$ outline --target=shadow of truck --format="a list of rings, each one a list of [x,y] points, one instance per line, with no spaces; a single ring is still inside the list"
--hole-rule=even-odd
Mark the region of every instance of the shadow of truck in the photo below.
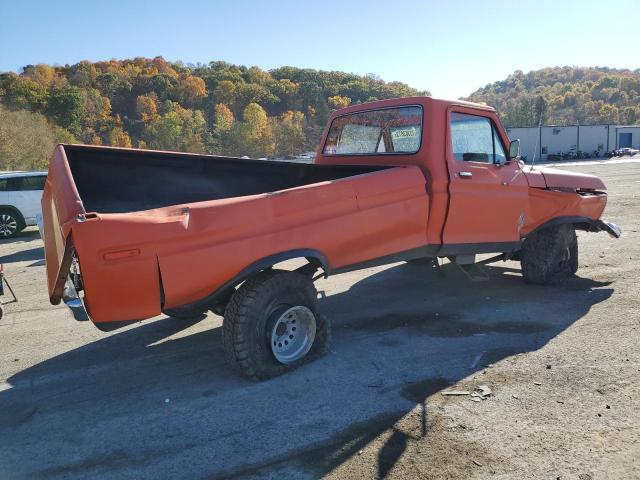
[[[606,283],[575,277],[555,287],[526,286],[515,270],[502,267],[488,267],[491,282],[471,283],[449,266],[444,279],[429,267],[402,264],[385,269],[356,282],[348,291],[327,296],[320,301],[320,309],[334,320],[334,343],[330,354],[303,368],[267,382],[253,383],[234,376],[224,362],[219,327],[172,339],[172,335],[192,325],[167,318],[143,324],[44,361],[7,379],[12,388],[0,392],[0,477],[75,477],[97,475],[104,477],[176,477],[247,478],[270,475],[274,478],[299,478],[300,471],[313,478],[333,470],[419,405],[423,405],[421,436],[435,419],[425,406],[425,398],[491,364],[516,353],[536,351],[613,293]],[[408,437],[395,429],[378,453],[376,471],[383,478],[404,451]]]

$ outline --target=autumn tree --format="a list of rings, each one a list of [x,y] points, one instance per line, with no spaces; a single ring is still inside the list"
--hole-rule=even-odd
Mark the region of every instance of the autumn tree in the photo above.
[[[328,106],[333,110],[335,110],[348,107],[351,103],[351,99],[349,97],[338,95],[336,95],[328,98]]]
[[[251,66],[247,71],[246,78],[247,76],[247,82],[250,83],[259,84],[265,86],[269,84],[274,81],[270,74],[256,66]]]
[[[151,149],[186,151],[191,152],[204,152],[205,148],[204,144],[206,129],[206,122],[203,113],[197,110],[185,109],[176,104],[168,111],[146,126],[144,130],[143,137],[146,145]]]
[[[35,170],[45,168],[56,143],[74,143],[75,139],[69,133],[49,122],[44,115],[26,110],[13,111],[0,105],[0,170]]]
[[[236,125],[235,134],[235,142],[245,155],[255,158],[273,154],[275,149],[275,138],[266,112],[261,106],[256,103],[252,102],[243,110],[243,122]]]
[[[102,96],[97,89],[88,88],[80,90],[80,94],[82,99],[82,110],[81,125],[83,133],[88,130],[99,132],[108,127],[111,122],[111,103],[109,98]]]
[[[97,75],[97,70],[94,64],[88,61],[82,61],[77,64],[69,67],[66,76],[70,84],[84,88],[94,87]]]
[[[111,131],[109,135],[109,145],[117,147],[131,148],[132,146],[131,138],[129,136],[120,126],[115,126]]]
[[[158,116],[158,111],[157,98],[155,92],[150,95],[139,95],[136,100],[136,111],[141,121],[146,124],[152,122],[156,120]]]
[[[599,110],[598,115],[599,113],[599,121],[602,123],[618,123],[618,109],[615,105],[604,104]]]
[[[232,112],[226,105],[222,103],[218,103],[215,107],[215,130],[221,132],[226,132],[230,131],[233,126],[234,121],[234,117]]]
[[[218,82],[217,86],[214,91],[213,95],[216,101],[216,102],[224,104],[230,106],[235,103],[236,93],[236,85],[232,81],[228,80],[223,80]]]
[[[222,103],[217,103],[214,108],[214,117],[213,128],[206,140],[207,151],[217,154],[233,154],[235,151],[232,134],[235,120],[233,114],[229,108]]]
[[[264,108],[276,103],[279,101],[278,97],[272,94],[267,87],[259,84],[245,83],[237,87],[235,94],[236,97],[233,106],[234,111],[243,113],[247,106],[253,103],[259,105]]]
[[[29,78],[12,74],[3,74],[1,81],[4,104],[15,109],[27,109],[37,111],[45,109],[48,101],[48,95],[46,87]]]
[[[270,108],[277,116],[289,110],[299,110],[302,108],[302,104],[299,94],[299,85],[286,78],[270,83],[268,87],[271,93],[281,100]]]
[[[305,132],[306,122],[304,114],[298,111],[287,111],[275,121],[275,128],[276,154],[280,155],[297,154],[304,152],[307,147],[306,133]]]
[[[207,96],[207,92],[205,84],[201,78],[193,76],[187,76],[185,75],[180,78],[177,89],[179,98],[182,104],[186,106],[195,107],[199,106],[202,100]]]
[[[56,77],[56,73],[54,68],[48,65],[44,64],[39,64],[34,66],[28,66],[24,68],[23,73],[24,76],[45,87],[49,87],[54,81]]]

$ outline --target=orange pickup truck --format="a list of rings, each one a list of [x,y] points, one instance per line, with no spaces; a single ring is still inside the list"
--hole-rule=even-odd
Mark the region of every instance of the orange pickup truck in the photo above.
[[[621,229],[600,219],[606,203],[605,185],[597,177],[545,168],[529,168],[519,161],[519,140],[510,141],[493,108],[464,102],[419,97],[388,100],[353,106],[333,113],[323,134],[314,164],[264,161],[180,153],[74,145],[57,145],[51,161],[42,200],[43,222],[50,303],[57,304],[64,299],[78,318],[90,318],[99,329],[108,330],[164,313],[176,317],[193,317],[209,310],[223,315],[224,350],[231,364],[246,377],[261,379],[272,377],[297,366],[324,351],[329,334],[329,321],[317,313],[314,277],[320,269],[325,276],[380,264],[444,257],[461,264],[472,265],[477,254],[496,253],[489,261],[520,260],[525,282],[546,283],[576,273],[578,251],[575,230],[606,231],[618,238]],[[272,267],[288,259],[307,259],[302,267],[289,271]]]

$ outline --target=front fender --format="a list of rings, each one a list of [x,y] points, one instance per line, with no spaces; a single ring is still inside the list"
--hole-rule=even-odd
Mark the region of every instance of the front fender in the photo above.
[[[563,217],[556,217],[544,223],[527,234],[528,236],[544,229],[563,224],[572,224],[578,230],[582,230],[592,232],[606,231],[611,236],[618,239],[622,233],[621,227],[614,223],[604,221],[600,219],[596,220],[582,216],[565,216]]]

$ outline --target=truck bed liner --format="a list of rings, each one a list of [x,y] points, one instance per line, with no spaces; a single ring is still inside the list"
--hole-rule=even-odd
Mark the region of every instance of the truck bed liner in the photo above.
[[[188,203],[265,193],[381,170],[390,167],[354,165],[319,165],[288,162],[255,160],[164,152],[131,150],[114,150],[83,146],[64,146],[76,187],[87,212],[110,213],[126,213]]]

